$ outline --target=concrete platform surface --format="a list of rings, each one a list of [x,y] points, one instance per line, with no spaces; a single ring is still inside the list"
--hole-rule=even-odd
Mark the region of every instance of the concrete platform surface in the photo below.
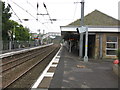
[[[80,60],[78,56],[74,55],[73,53],[69,53],[65,47],[63,47],[61,54],[60,60],[57,68],[56,69],[55,73],[51,82],[49,88],[118,88],[118,78],[114,73],[112,69],[112,62],[107,62],[103,60],[99,61],[95,60],[89,60],[89,62],[85,63],[84,61]]]

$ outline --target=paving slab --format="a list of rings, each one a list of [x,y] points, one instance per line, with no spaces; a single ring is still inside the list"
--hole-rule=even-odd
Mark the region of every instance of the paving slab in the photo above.
[[[89,60],[87,63],[80,59],[78,56],[68,52],[66,48],[64,46],[61,53],[61,55],[60,60],[55,72],[55,73],[52,80],[51,81],[49,88],[118,88],[119,85],[118,80],[118,76],[114,74],[113,70],[112,69],[112,62],[107,62],[103,60],[99,61],[95,60]]]
[[[39,88],[49,88],[50,83],[52,79],[51,77],[44,77],[42,81],[38,87]]]

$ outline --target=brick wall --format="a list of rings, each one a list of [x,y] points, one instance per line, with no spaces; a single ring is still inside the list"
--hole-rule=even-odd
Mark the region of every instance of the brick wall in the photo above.
[[[102,50],[103,58],[105,58],[106,54],[106,40],[107,42],[106,37],[107,37],[106,33],[103,33],[102,44],[102,48],[103,46]]]
[[[102,33],[102,54],[103,58],[118,58],[115,56],[107,56],[106,53],[106,37],[109,36],[118,36],[118,48],[120,48],[120,33]],[[100,42],[99,44],[100,40],[99,42],[100,33],[96,33],[95,47],[95,58],[99,58],[100,56]]]
[[[120,50],[120,33],[118,33],[118,47]]]
[[[107,56],[106,53],[106,40],[104,40],[103,45],[105,45],[105,47],[103,48],[105,51],[105,53],[103,53],[103,58],[112,58],[113,59],[117,57],[115,56]],[[104,39],[108,38],[106,37],[109,36],[118,36],[118,33],[104,33]]]
[[[95,58],[99,58],[99,34],[96,33],[95,42]]]

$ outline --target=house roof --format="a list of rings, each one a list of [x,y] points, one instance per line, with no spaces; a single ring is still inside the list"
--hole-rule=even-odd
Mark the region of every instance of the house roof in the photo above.
[[[84,17],[84,25],[91,26],[109,26],[107,27],[112,26],[120,26],[120,21],[116,19],[101,12],[97,10],[94,10],[94,11],[90,13]],[[73,22],[66,26],[80,26],[80,19],[77,20]]]

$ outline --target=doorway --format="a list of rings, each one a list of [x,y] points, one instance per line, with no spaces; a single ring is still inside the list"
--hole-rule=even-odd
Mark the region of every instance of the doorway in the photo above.
[[[93,35],[88,35],[88,58],[94,58],[95,54],[95,34]],[[84,34],[83,43],[83,58],[85,55],[85,36]]]

